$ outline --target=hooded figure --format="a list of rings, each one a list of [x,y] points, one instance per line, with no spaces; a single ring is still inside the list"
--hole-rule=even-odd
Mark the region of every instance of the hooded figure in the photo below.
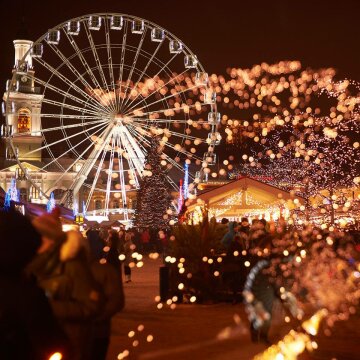
[[[83,359],[88,356],[91,322],[97,313],[100,305],[99,296],[88,262],[86,248],[86,242],[79,232],[73,231],[64,234],[56,209],[52,214],[45,214],[35,219],[32,223],[42,236],[42,243],[37,256],[31,263],[28,269],[37,279],[38,283],[45,291],[50,301],[53,311],[64,331],[69,338],[74,350],[73,359]]]
[[[49,359],[53,353],[61,353],[64,359],[68,359],[67,355],[69,344],[54,316],[49,303],[42,289],[37,286],[35,280],[26,276],[24,269],[34,256],[41,243],[41,238],[31,224],[29,220],[19,213],[14,211],[5,212],[0,210],[0,344],[0,359],[37,359],[42,360]]]
[[[224,236],[221,241],[222,245],[228,250],[234,238],[235,234],[235,229],[237,226],[237,222],[229,222],[228,225],[228,231]]]

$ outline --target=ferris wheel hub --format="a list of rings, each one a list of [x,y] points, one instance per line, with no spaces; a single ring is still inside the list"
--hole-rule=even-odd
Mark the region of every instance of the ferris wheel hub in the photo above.
[[[119,126],[123,126],[127,124],[129,124],[133,122],[132,118],[128,116],[124,116],[121,114],[115,114],[113,118],[113,120],[114,124]]]
[[[120,114],[116,114],[114,117],[114,123],[117,125],[123,125],[123,123],[124,117]]]

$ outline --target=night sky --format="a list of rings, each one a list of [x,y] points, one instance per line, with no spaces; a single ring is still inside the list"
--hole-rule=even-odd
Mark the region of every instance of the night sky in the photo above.
[[[13,64],[13,46],[12,42],[19,30],[21,20],[24,16],[30,40],[35,40],[50,28],[74,17],[97,12],[116,12],[134,15],[153,21],[173,33],[192,49],[209,73],[224,74],[227,67],[240,67],[245,68],[263,62],[274,63],[281,60],[300,60],[303,64],[314,68],[331,66],[337,68],[340,78],[348,77],[360,81],[360,52],[359,48],[360,28],[358,21],[360,1],[356,0],[330,1],[250,1],[230,0],[216,1],[191,0],[75,0],[49,1],[37,0],[28,1],[12,0],[0,0],[0,22],[1,26],[0,37],[1,48],[0,77],[1,88],[5,90],[5,81],[9,78]]]

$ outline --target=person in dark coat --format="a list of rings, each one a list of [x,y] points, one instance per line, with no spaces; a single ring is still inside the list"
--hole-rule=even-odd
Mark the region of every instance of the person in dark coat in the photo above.
[[[108,254],[101,251],[96,251],[100,246],[94,246],[90,249],[91,261],[91,265],[92,273],[97,284],[99,290],[103,296],[99,313],[92,323],[91,356],[91,360],[105,360],[110,341],[111,329],[111,319],[115,314],[123,309],[125,303],[121,272],[120,271],[120,261],[117,267],[107,261],[105,261]],[[101,238],[97,239],[101,244]]]
[[[73,231],[64,233],[57,213],[42,215],[34,220],[33,224],[42,236],[42,244],[35,259],[29,264],[28,271],[35,276],[39,284],[45,291],[49,299],[54,313],[64,331],[69,338],[74,350],[72,356],[73,360],[87,359],[92,319],[96,316],[100,305],[99,297],[87,258],[86,249],[86,242],[79,232]]]
[[[55,353],[62,354],[62,359],[69,359],[69,342],[54,316],[52,310],[43,290],[37,285],[34,279],[27,276],[24,269],[34,256],[41,243],[41,237],[32,226],[30,221],[18,212],[12,211],[8,212],[0,211],[0,359],[47,360]]]
[[[127,233],[125,234],[124,253],[125,256],[124,265],[125,280],[127,284],[128,283],[132,281],[131,278],[131,271],[130,264],[133,262],[132,253],[133,255],[134,245],[132,242],[131,237],[131,235]]]
[[[141,239],[142,247],[144,251],[145,254],[149,253],[151,250],[150,238],[150,234],[148,229],[144,229],[141,234]]]
[[[248,259],[242,255],[242,251],[245,250],[244,239],[239,235],[235,235],[233,240],[230,245],[227,251],[227,254],[224,260],[223,269],[223,281],[228,287],[231,291],[233,296],[233,305],[239,301],[238,293],[242,292],[243,285],[244,285],[247,273],[246,269],[244,265],[244,259]]]
[[[221,244],[224,246],[226,250],[229,249],[230,246],[234,238],[235,234],[237,230],[237,222],[229,222],[228,225],[228,231],[224,236],[221,241]]]
[[[108,247],[108,250],[106,256],[107,263],[112,265],[117,271],[120,275],[120,277],[122,272],[121,269],[121,263],[119,259],[119,255],[124,252],[123,251],[123,244],[120,244],[120,238],[118,232],[112,229],[110,230],[109,231],[109,235],[106,242]]]

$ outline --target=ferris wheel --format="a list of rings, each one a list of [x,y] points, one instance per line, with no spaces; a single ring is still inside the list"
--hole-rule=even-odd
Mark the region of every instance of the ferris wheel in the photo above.
[[[28,171],[24,171],[28,180],[48,198],[54,188],[66,180],[66,191],[62,194],[61,202],[71,207],[76,198],[83,203],[83,213],[93,209],[92,201],[95,195],[102,194],[104,199],[102,208],[95,211],[109,212],[112,208],[112,198],[118,198],[122,205],[116,210],[128,213],[128,192],[136,191],[144,174],[144,164],[151,137],[158,136],[163,150],[161,162],[171,185],[177,190],[178,179],[182,176],[184,162],[195,164],[200,170],[194,175],[189,175],[196,184],[216,161],[214,150],[221,138],[217,128],[221,118],[216,108],[216,95],[209,84],[209,77],[194,53],[180,40],[168,31],[149,21],[128,15],[111,13],[102,13],[83,16],[69,20],[51,29],[34,43],[18,63],[8,90],[6,104],[7,125],[13,125],[22,114],[14,110],[13,99],[16,92],[28,88],[28,92],[38,94],[39,104],[37,111],[33,113],[31,127],[22,130],[18,122],[8,140],[20,167],[23,159],[41,153],[42,164],[39,171],[60,173],[47,188],[39,183],[35,175]],[[19,154],[17,147],[20,139],[30,138],[37,139],[39,146]]]

